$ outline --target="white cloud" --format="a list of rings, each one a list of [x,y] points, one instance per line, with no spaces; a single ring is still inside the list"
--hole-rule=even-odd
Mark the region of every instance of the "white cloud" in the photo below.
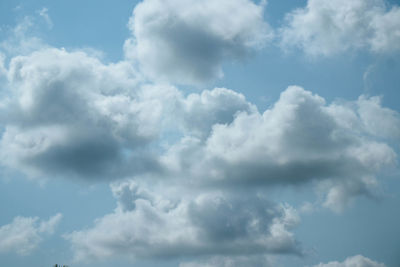
[[[37,37],[34,33],[37,27],[35,17],[31,16],[26,16],[21,19],[15,27],[5,32],[7,37],[0,41],[0,51],[5,53],[9,56],[23,55],[27,55],[37,50],[42,49],[49,46],[41,39]]]
[[[265,255],[271,253],[299,253],[299,249],[293,235],[289,230],[296,226],[299,220],[295,210],[289,206],[277,206],[260,197],[248,195],[242,197],[231,194],[214,193],[196,194],[175,200],[171,200],[163,196],[163,191],[152,192],[142,189],[130,181],[113,186],[113,191],[118,200],[118,207],[114,212],[96,220],[94,227],[65,235],[72,245],[76,260],[81,261],[113,257],[117,255],[135,259],[140,258],[161,258],[193,256],[197,257],[219,255]]]
[[[350,257],[346,258],[343,262],[339,262],[335,261],[327,263],[321,263],[313,267],[385,267],[385,264],[376,262],[368,258],[361,255],[357,255]]]
[[[102,64],[99,60],[80,52],[68,52],[62,49],[44,49],[27,56],[19,56],[11,59],[8,74],[8,100],[3,105],[1,118],[5,129],[0,140],[0,160],[4,165],[24,171],[33,176],[46,174],[47,175],[95,178],[119,178],[129,171],[129,174],[157,168],[157,161],[145,147],[159,136],[163,107],[170,102],[168,98],[178,94],[174,87],[155,87],[140,85],[138,77],[129,63],[123,62],[107,65]]]
[[[246,101],[244,96],[228,89],[220,88],[185,97],[174,87],[158,85],[143,84],[140,76],[128,62],[105,65],[97,59],[79,51],[69,52],[62,49],[49,48],[37,51],[27,56],[19,56],[11,59],[8,70],[4,68],[8,79],[1,105],[0,119],[4,128],[0,141],[0,160],[3,165],[20,170],[33,177],[40,176],[67,176],[98,180],[104,178],[119,179],[127,175],[131,176],[142,172],[157,171],[161,167],[157,159],[161,149],[150,149],[149,145],[156,148],[163,132],[188,132],[204,139],[209,135],[213,125],[217,123],[231,123],[236,113],[242,111],[255,112],[255,106]]]
[[[385,138],[390,138],[396,140],[400,140],[400,114],[395,111],[381,106],[381,102],[382,98],[378,97],[371,97],[361,96],[357,102],[358,108],[358,112],[363,123],[367,131],[376,136],[379,136]]]
[[[233,120],[236,114],[240,112],[254,112],[258,109],[246,100],[244,95],[225,88],[215,88],[213,91],[205,90],[200,93],[202,94],[191,94],[181,101],[182,104],[181,109],[182,109],[183,125],[187,132],[202,139],[208,137],[214,124],[230,124]]]
[[[127,40],[124,46],[126,57],[138,60],[144,72],[148,74],[152,79],[169,81],[186,84],[199,84],[223,76],[221,65],[224,61],[232,59],[241,59],[251,52],[253,48],[260,47],[273,36],[268,24],[263,19],[264,4],[258,5],[249,0],[196,1],[192,0],[145,0],[137,5],[130,20],[129,26],[133,34],[132,38]]]
[[[364,177],[360,179],[348,179],[344,181],[341,181],[338,183],[334,181],[327,181],[323,182],[318,185],[317,190],[325,199],[322,205],[338,213],[342,212],[347,206],[353,202],[354,197],[359,196],[366,196],[372,198],[377,198],[381,197],[381,193],[378,181],[373,177]]]
[[[9,94],[7,100],[3,100],[1,118],[4,128],[0,142],[0,159],[3,165],[20,170],[32,176],[64,176],[91,179],[117,179],[151,172],[157,177],[177,183],[220,186],[244,186],[288,184],[302,184],[312,181],[332,181],[332,189],[319,192],[326,196],[325,206],[337,210],[342,209],[354,196],[361,195],[374,196],[379,183],[374,181],[380,170],[395,163],[396,154],[386,142],[386,138],[397,140],[400,127],[399,113],[381,106],[379,98],[363,96],[352,102],[337,102],[327,105],[324,99],[301,88],[293,86],[284,91],[273,107],[260,114],[255,106],[248,102],[244,96],[228,89],[220,88],[185,97],[174,87],[142,84],[140,77],[128,62],[104,65],[97,59],[80,52],[67,52],[61,49],[45,49],[29,55],[13,58],[7,71]],[[173,128],[178,134],[177,141],[162,149],[159,137]]]
[[[21,255],[27,255],[37,248],[40,243],[43,239],[45,235],[50,235],[54,233],[56,227],[62,218],[62,214],[56,214],[50,218],[46,221],[40,221],[38,217],[15,217],[11,223],[6,225],[0,226],[0,253],[4,253],[15,252]]]
[[[37,11],[37,12],[45,21],[49,29],[53,28],[53,23],[48,13],[48,8],[44,7],[43,8]]]
[[[395,111],[384,108],[372,98],[362,97],[355,102],[326,104],[324,99],[299,87],[289,87],[281,96],[274,106],[261,114],[254,110],[236,113],[233,121],[229,124],[215,124],[208,138],[204,141],[189,135],[170,148],[163,158],[164,165],[170,170],[172,177],[183,177],[178,181],[189,184],[208,185],[229,187],[244,186],[249,187],[271,185],[302,184],[312,181],[331,181],[336,187],[328,194],[327,207],[342,207],[346,201],[357,195],[374,196],[378,186],[374,178],[382,169],[395,164],[397,156],[393,149],[382,139],[383,133],[372,132],[370,123],[379,118],[380,125],[390,125],[383,136],[391,137],[399,126],[398,115]],[[373,114],[364,110],[377,109]],[[392,116],[382,116],[387,113]]]
[[[250,266],[265,267],[270,267],[274,266],[273,260],[268,256],[258,256],[251,255],[247,256],[240,256],[232,257],[234,256],[225,257],[221,256],[212,258],[208,260],[199,261],[185,262],[180,264],[179,267],[246,267]]]
[[[398,6],[393,6],[389,11],[384,0],[355,0],[351,1],[341,0],[308,0],[306,7],[297,9],[287,14],[285,19],[286,25],[280,29],[281,37],[281,45],[286,48],[296,47],[313,56],[321,55],[328,56],[351,50],[360,49],[365,49],[380,53],[391,52],[400,50],[400,10]]]

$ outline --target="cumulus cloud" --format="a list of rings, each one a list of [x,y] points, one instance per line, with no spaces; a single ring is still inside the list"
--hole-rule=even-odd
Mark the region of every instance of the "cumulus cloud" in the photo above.
[[[37,217],[15,217],[11,223],[6,225],[0,226],[0,253],[16,252],[18,254],[23,255],[27,255],[37,248],[42,241],[45,235],[50,235],[54,233],[56,227],[62,218],[62,214],[56,214],[50,218],[46,221],[41,220]]]
[[[351,50],[360,49],[365,49],[379,53],[384,53],[398,51],[400,50],[400,8],[396,5],[390,8],[387,6],[383,0],[357,0],[353,1],[339,0],[308,0],[306,7],[297,9],[287,14],[285,20],[285,25],[280,29],[281,39],[281,45],[286,48],[296,47],[313,56],[321,55],[328,56]]]
[[[270,267],[274,266],[273,261],[267,256],[247,256],[225,257],[221,256],[219,257],[214,257],[208,260],[188,262],[181,263],[178,267],[246,267],[251,266],[266,267]]]
[[[218,88],[184,96],[174,87],[146,84],[142,83],[141,77],[127,61],[106,65],[96,58],[79,51],[69,52],[62,49],[49,48],[37,51],[27,56],[19,56],[11,59],[8,69],[2,68],[7,79],[2,101],[0,119],[4,128],[0,141],[0,160],[3,165],[20,170],[31,176],[66,176],[97,180],[105,178],[118,179],[127,175],[131,176],[139,173],[157,171],[162,167],[157,159],[160,151],[152,152],[149,146],[157,147],[161,132],[174,128],[204,139],[209,135],[214,124],[232,123],[236,113],[243,111],[255,113],[256,107],[247,101],[243,95],[224,88]]]
[[[233,121],[236,114],[240,112],[254,112],[258,109],[246,100],[244,95],[225,88],[216,88],[212,90],[205,90],[198,94],[191,94],[181,101],[181,108],[180,106],[183,121],[182,123],[185,131],[196,137],[203,139],[209,136],[213,126],[217,124],[229,124]]]
[[[137,76],[131,65],[125,62],[104,65],[97,59],[80,52],[68,52],[62,49],[45,49],[33,53],[28,56],[17,56],[10,61],[8,72],[8,98],[3,101],[1,118],[4,129],[0,142],[0,160],[4,165],[24,171],[30,175],[69,175],[73,177],[120,178],[126,171],[130,174],[148,169],[157,169],[157,160],[144,147],[155,139],[159,133],[164,103],[169,103],[168,98],[176,93],[176,89],[169,87],[140,86]]]
[[[336,205],[343,206],[339,202],[357,195],[373,195],[377,184],[374,177],[384,168],[396,164],[396,154],[392,148],[382,140],[382,133],[377,133],[372,130],[370,123],[379,119],[381,125],[391,125],[384,135],[389,137],[392,130],[398,127],[397,112],[382,107],[374,98],[363,97],[351,103],[334,103],[327,105],[325,99],[294,85],[283,92],[279,100],[262,114],[252,110],[237,113],[231,123],[213,125],[211,133],[205,142],[194,136],[187,136],[170,148],[163,158],[163,162],[169,169],[173,177],[183,177],[182,182],[192,184],[234,186],[245,186],[250,187],[277,184],[285,185],[302,184],[311,181],[333,181],[336,189],[328,194],[328,206]],[[375,108],[377,112],[365,112]],[[387,117],[380,116],[387,113],[391,115]]]
[[[300,253],[298,244],[290,230],[299,223],[299,219],[295,210],[288,205],[276,205],[258,196],[247,195],[243,197],[222,193],[204,193],[187,197],[171,200],[160,192],[153,192],[143,189],[132,182],[124,182],[113,186],[113,191],[118,200],[118,207],[114,212],[96,220],[92,228],[67,234],[66,238],[71,242],[76,260],[102,259],[117,255],[136,258],[176,258],[190,256],[197,257],[219,255],[263,255],[271,253]]]
[[[313,267],[383,267],[387,266],[385,264],[376,262],[368,258],[361,255],[358,255],[346,258],[343,262],[339,262],[335,261],[327,263],[321,263]]]
[[[226,60],[241,59],[250,53],[252,49],[260,47],[273,36],[268,24],[263,19],[264,3],[258,5],[249,0],[198,1],[192,0],[145,0],[137,5],[130,20],[129,24],[133,37],[127,40],[124,47],[126,56],[139,61],[143,71],[153,79],[160,79],[185,84],[199,84],[223,76],[221,65]]]

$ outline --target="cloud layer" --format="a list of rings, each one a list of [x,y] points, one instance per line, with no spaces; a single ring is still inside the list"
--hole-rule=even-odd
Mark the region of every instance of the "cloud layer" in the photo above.
[[[45,235],[50,235],[54,233],[56,227],[62,218],[62,214],[56,214],[50,218],[46,221],[41,220],[37,217],[15,217],[11,223],[6,225],[0,226],[0,253],[5,253],[14,252],[21,255],[27,255],[37,248],[40,243],[43,239]]]
[[[92,227],[65,234],[77,261],[109,259],[122,256],[131,259],[182,259],[180,267],[211,266],[273,266],[270,256],[274,254],[302,254],[302,248],[292,231],[301,221],[296,210],[287,204],[275,203],[266,197],[273,188],[291,186],[314,186],[317,194],[323,197],[322,205],[340,213],[356,196],[375,197],[379,195],[380,173],[396,164],[397,156],[393,143],[400,141],[400,114],[382,106],[380,97],[360,96],[357,100],[328,103],[324,98],[298,86],[289,86],[272,106],[261,112],[241,94],[225,87],[189,94],[163,82],[182,84],[201,84],[223,76],[222,66],[224,62],[243,59],[272,39],[273,32],[263,18],[265,0],[258,4],[248,0],[197,1],[193,0],[145,0],[137,5],[129,22],[132,37],[125,42],[125,59],[115,64],[105,64],[95,57],[80,51],[73,52],[49,47],[37,39],[24,37],[30,18],[15,29],[13,42],[1,42],[0,47],[11,55],[21,53],[8,61],[0,52],[0,80],[2,84],[0,106],[0,162],[2,166],[23,172],[32,177],[83,179],[93,181],[114,180],[111,189],[118,203],[115,210],[97,219]],[[328,1],[309,0],[305,8],[295,10],[286,16],[285,26],[280,29],[281,44],[284,48],[297,47],[311,55],[331,55],[355,49],[365,49],[379,53],[398,51],[400,42],[399,25],[400,9],[396,6],[388,8],[382,0]],[[0,252],[28,255],[37,247],[46,233],[51,234],[62,216],[58,214],[46,221],[33,218],[16,217],[11,224],[0,227]],[[385,266],[362,256],[353,256],[342,262],[320,263],[317,267]],[[51,21],[45,8],[38,13],[51,25]]]

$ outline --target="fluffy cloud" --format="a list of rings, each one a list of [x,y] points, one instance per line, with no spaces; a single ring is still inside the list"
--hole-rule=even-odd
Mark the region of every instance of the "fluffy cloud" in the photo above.
[[[274,266],[273,261],[267,256],[249,256],[225,257],[222,256],[218,257],[214,257],[210,259],[205,261],[191,262],[185,262],[180,264],[179,267],[246,267],[250,266],[267,267]]]
[[[155,139],[159,133],[164,103],[169,103],[168,98],[176,93],[176,89],[139,85],[137,76],[130,64],[123,62],[107,65],[102,64],[99,60],[80,52],[71,53],[57,49],[44,49],[27,56],[16,57],[11,60],[8,72],[8,98],[3,101],[1,118],[4,129],[0,142],[0,161],[7,166],[22,170],[31,175],[62,175],[66,174],[74,177],[119,178],[127,172],[130,174],[148,169],[157,169],[156,159],[144,147]]]
[[[48,235],[54,233],[55,228],[62,218],[62,214],[56,214],[50,218],[46,221],[40,221],[38,217],[15,217],[11,223],[0,227],[0,253],[15,252],[21,255],[27,255],[31,253],[35,249],[36,249],[42,240],[44,235]]]
[[[286,15],[286,24],[280,31],[282,37],[281,43],[284,48],[297,47],[303,50],[310,55],[323,55],[327,56],[350,50],[362,48],[381,53],[397,51],[400,49],[400,8],[397,6],[393,6],[390,11],[383,0],[357,0],[353,1],[339,0],[308,0],[306,7],[297,9]]]
[[[186,84],[201,83],[223,76],[221,65],[227,59],[240,59],[246,56],[253,49],[261,46],[272,37],[272,32],[267,24],[263,19],[264,4],[258,5],[249,0],[198,1],[192,0],[145,0],[136,6],[129,24],[133,37],[125,42],[125,51],[128,58],[132,58],[139,61],[142,68],[151,78],[171,81]]]
[[[236,114],[240,112],[254,112],[257,110],[255,106],[248,102],[243,95],[228,89],[222,88],[215,88],[213,91],[205,90],[199,94],[191,94],[186,98],[181,100],[180,113],[183,119],[182,123],[185,131],[192,135],[203,139],[209,136],[214,124],[230,124],[233,120]]]
[[[203,194],[171,200],[163,196],[162,192],[156,193],[144,189],[131,182],[125,182],[113,186],[113,191],[118,200],[118,207],[114,212],[96,220],[93,228],[74,232],[66,236],[72,244],[76,260],[95,259],[102,259],[117,255],[136,258],[160,258],[194,256],[231,255],[262,255],[270,253],[299,253],[299,249],[293,235],[289,230],[298,224],[299,219],[294,209],[286,205],[275,205],[261,197],[248,195],[243,197],[238,197],[232,194],[212,193]]]
[[[361,255],[357,255],[355,256],[346,258],[343,262],[337,262],[337,261],[326,263],[327,264],[321,263],[313,267],[385,267],[385,264],[376,262],[368,258]]]
[[[388,139],[398,140],[400,130],[400,120],[397,112],[381,106],[379,98],[362,96],[357,101],[326,104],[324,99],[301,88],[293,86],[284,91],[273,107],[261,114],[244,96],[228,89],[220,88],[185,97],[174,87],[143,84],[132,66],[126,62],[104,65],[97,59],[80,52],[72,53],[57,49],[44,49],[27,56],[16,57],[12,59],[7,70],[8,84],[7,96],[0,105],[2,112],[0,117],[4,127],[0,142],[0,159],[3,165],[21,170],[31,175],[82,177],[95,180],[107,178],[119,179],[123,177],[152,173],[163,181],[168,175],[171,183],[221,186],[288,184],[303,184],[310,181],[321,181],[331,186],[319,186],[320,193],[326,197],[325,206],[340,211],[352,197],[358,195],[374,196],[379,184],[375,177],[380,170],[393,164],[396,158],[395,151],[384,141]],[[159,137],[172,128],[178,133],[178,138],[169,147],[161,148]]]
[[[271,109],[266,110],[262,115],[254,110],[236,113],[234,120],[228,124],[215,124],[208,138],[204,141],[193,136],[187,136],[169,150],[163,158],[163,162],[167,166],[174,177],[183,177],[182,181],[191,184],[234,186],[258,186],[276,184],[300,184],[312,181],[330,181],[332,189],[327,193],[326,207],[343,206],[346,201],[356,195],[374,195],[377,183],[374,177],[381,169],[395,164],[396,155],[393,149],[382,140],[382,136],[393,137],[394,131],[399,127],[398,114],[394,111],[381,107],[375,98],[362,97],[355,102],[326,104],[324,99],[299,87],[289,87]],[[374,131],[370,124],[374,122],[387,126],[387,133]]]
[[[0,117],[4,129],[0,141],[0,159],[3,165],[21,170],[32,176],[69,176],[93,179],[112,178],[118,179],[126,175],[134,175],[142,172],[156,171],[161,167],[157,159],[157,152],[152,152],[148,145],[155,143],[163,131],[183,131],[204,139],[209,135],[214,124],[232,123],[235,114],[241,111],[256,112],[255,106],[246,101],[244,96],[228,89],[220,88],[185,97],[175,88],[166,86],[142,84],[140,76],[126,61],[104,66],[98,59],[81,52],[70,52],[60,49],[43,49],[26,56],[14,57],[4,72],[8,79],[0,107],[2,111]]]

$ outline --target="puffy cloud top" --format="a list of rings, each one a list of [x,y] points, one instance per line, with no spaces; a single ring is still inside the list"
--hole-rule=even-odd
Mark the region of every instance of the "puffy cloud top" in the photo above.
[[[258,5],[249,0],[225,0],[219,1],[207,0],[203,1],[189,0],[145,0],[136,6],[129,24],[133,37],[125,43],[125,50],[127,57],[137,59],[145,72],[152,78],[172,81],[185,84],[201,83],[223,76],[221,65],[223,61],[231,59],[240,59],[247,55],[252,49],[260,47],[273,36],[268,24],[263,19],[263,4]]]
[[[250,187],[275,184],[302,184],[312,181],[326,181],[323,192],[327,194],[326,206],[339,211],[345,206],[352,196],[363,194],[371,196],[377,194],[375,175],[384,168],[395,164],[397,156],[393,149],[381,137],[397,140],[398,136],[394,136],[400,124],[398,118],[399,114],[391,110],[381,107],[376,98],[361,97],[356,102],[326,104],[323,98],[299,87],[293,86],[282,92],[279,100],[262,114],[255,110],[236,113],[231,123],[215,123],[211,132],[204,141],[195,136],[187,136],[170,148],[163,157],[164,164],[171,172],[173,177],[182,177],[182,182],[216,186],[220,185],[237,187],[246,186]],[[386,131],[375,131],[375,124],[381,125]]]
[[[394,6],[389,10],[383,0],[355,0],[351,1],[341,0],[308,0],[306,7],[297,9],[286,15],[286,25],[280,29],[282,46],[286,48],[297,47],[311,55],[323,55],[327,56],[350,50],[362,48],[380,53],[400,51],[400,7]]]
[[[313,267],[385,267],[385,264],[376,262],[368,258],[361,255],[357,255],[350,257],[346,258],[343,262],[339,262],[335,261],[327,263],[321,263]]]

